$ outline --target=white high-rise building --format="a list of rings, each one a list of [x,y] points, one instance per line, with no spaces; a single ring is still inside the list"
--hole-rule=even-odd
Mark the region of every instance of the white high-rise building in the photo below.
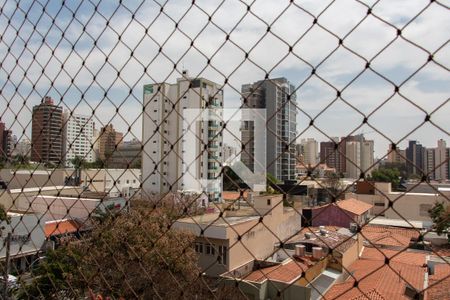
[[[346,143],[346,163],[347,177],[352,178],[359,178],[361,171],[361,143],[358,141],[351,141]]]
[[[72,166],[71,160],[78,156],[88,162],[94,162],[94,152],[92,148],[94,128],[94,123],[91,116],[88,116],[76,114],[71,114],[66,111],[63,115],[64,134],[63,135],[63,155],[67,166]]]
[[[223,106],[223,92],[220,85],[203,78],[190,78],[185,70],[182,77],[175,84],[163,83],[144,85],[143,143],[142,164],[143,196],[156,195],[160,197],[166,193],[180,191],[205,192],[211,201],[220,201],[222,186],[221,166],[223,161],[222,154],[222,145],[221,120],[198,119],[187,127],[186,114],[200,114],[195,110],[221,113]]]
[[[313,138],[309,138],[305,139],[302,139],[300,143],[300,147],[297,147],[301,150],[299,154],[302,156],[303,162],[305,166],[314,166],[318,163],[319,159],[319,150],[318,142]]]
[[[437,143],[437,148],[434,149],[435,169],[435,179],[438,180],[444,180],[448,179],[448,175],[449,171],[448,170],[449,166],[448,157],[448,153],[446,145],[446,143],[443,139],[439,139]]]
[[[367,174],[365,175],[370,175],[372,170],[373,170],[374,160],[374,141],[372,140],[365,140],[361,142],[361,170]]]

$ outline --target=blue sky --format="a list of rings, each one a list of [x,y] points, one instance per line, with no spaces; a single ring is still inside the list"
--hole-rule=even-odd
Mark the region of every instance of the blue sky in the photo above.
[[[228,77],[228,82],[224,87],[225,106],[233,108],[240,104],[240,85],[262,79],[267,72],[272,77],[284,76],[298,87],[298,131],[303,133],[299,138],[314,137],[319,140],[350,134],[360,125],[364,117],[350,106],[369,116],[369,123],[383,134],[365,126],[355,131],[375,140],[377,157],[385,154],[389,140],[406,144],[407,139],[417,139],[427,146],[434,146],[439,138],[449,140],[450,90],[450,47],[449,43],[450,21],[449,10],[437,3],[426,1],[381,1],[371,8],[374,15],[366,16],[367,10],[375,1],[340,0],[329,5],[331,1],[278,1],[256,0],[247,13],[246,1],[196,1],[193,7],[190,1],[123,1],[121,6],[118,1],[64,1],[20,1],[18,10],[15,0],[2,3],[0,53],[4,59],[0,71],[0,116],[19,137],[23,132],[29,137],[31,109],[45,95],[49,95],[62,105],[79,113],[91,114],[94,107],[97,126],[112,122],[116,128],[128,133],[125,139],[141,138],[142,84],[165,81],[174,82],[183,68],[187,68],[191,75],[206,77],[220,84]],[[411,134],[411,130],[423,122],[426,114],[432,113],[432,120],[440,129],[428,123]],[[315,118],[315,124],[325,135],[307,125]],[[339,38],[343,39],[346,49],[338,46]],[[394,85],[401,85],[399,93],[394,94]],[[336,100],[336,89],[341,90],[341,99]],[[366,61],[370,61],[372,70],[365,70]],[[429,53],[433,53],[433,62],[427,63]],[[396,28],[402,29],[402,37],[398,38]],[[316,75],[311,76],[312,66],[316,69]],[[333,102],[321,115],[316,115]],[[411,103],[415,103],[425,111],[420,110]],[[289,44],[294,50],[289,54]],[[312,24],[316,16],[318,24]],[[271,33],[266,32],[270,24]]]

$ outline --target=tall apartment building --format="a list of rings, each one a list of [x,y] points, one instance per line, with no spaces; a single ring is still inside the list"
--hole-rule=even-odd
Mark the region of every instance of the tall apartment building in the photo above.
[[[443,139],[439,139],[437,143],[437,147],[435,150],[435,179],[438,180],[445,180],[449,179],[448,175],[449,171],[449,163],[448,148],[446,147],[446,143]]]
[[[94,152],[92,148],[93,138],[94,124],[92,117],[76,114],[71,114],[66,111],[63,115],[64,132],[63,137],[63,155],[65,158],[65,162],[67,166],[72,166],[71,160],[76,157],[80,157],[88,162],[94,162]]]
[[[285,78],[276,78],[243,85],[241,89],[243,101],[242,108],[266,109],[267,124],[266,139],[266,156],[267,172],[274,176],[279,180],[295,180],[296,151],[295,146],[296,134],[297,116],[295,87]],[[244,121],[241,131],[241,141],[245,145],[245,149],[241,154],[241,160],[249,169],[254,170],[254,134],[255,130],[251,121]]]
[[[432,180],[436,180],[435,176],[436,156],[436,149],[430,148],[424,148],[423,153],[423,169],[426,174],[428,174],[428,178]]]
[[[361,171],[361,143],[357,141],[350,141],[345,143],[346,147],[346,177],[353,178],[359,178]]]
[[[198,115],[202,112],[222,114],[223,104],[223,91],[220,85],[204,78],[190,78],[187,71],[183,71],[183,76],[173,84],[166,83],[150,84],[144,86],[143,140],[142,166],[143,192],[149,195],[155,194],[160,195],[171,191],[176,192],[180,190],[196,192],[205,192],[211,201],[220,201],[222,185],[221,165],[223,161],[222,153],[223,139],[221,131],[222,125],[220,118],[213,120],[206,118],[200,118],[189,124],[188,119],[193,114]]]
[[[112,156],[115,151],[117,146],[122,143],[123,135],[121,132],[117,132],[114,128],[112,124],[105,125],[107,126],[102,127],[99,133],[98,138],[94,142],[98,143],[98,158],[104,161],[108,160]]]
[[[117,150],[113,152],[113,153],[108,162],[108,167],[111,168],[123,169],[127,168],[141,168],[142,160],[142,143],[136,139],[132,139],[134,140],[124,142],[117,146]]]
[[[421,176],[424,169],[424,161],[423,163],[424,155],[424,147],[419,143],[416,141],[413,140],[409,141],[408,146],[406,150],[406,156],[407,160],[406,165],[407,172],[410,174],[415,174],[419,176]]]
[[[23,138],[15,143],[14,146],[11,156],[15,156],[17,155],[30,158],[31,154],[31,142],[28,138],[24,137]]]
[[[8,129],[6,129],[5,123],[4,123],[0,121],[0,161],[9,159],[11,157],[11,153],[13,148],[12,135],[12,131]]]
[[[366,173],[364,174],[368,174],[370,175],[374,167],[374,141],[372,140],[366,140],[364,139],[361,143],[361,158],[360,156],[361,161],[360,166],[361,164],[361,170]]]
[[[319,153],[318,142],[313,138],[309,138],[305,139],[302,139],[300,143],[298,144],[297,145],[297,154],[302,162],[305,166],[314,166],[318,163],[319,159]]]
[[[359,135],[342,137],[339,143],[339,138],[334,138],[334,142],[320,142],[320,162],[326,164],[330,167],[336,169],[336,172],[350,178],[359,178],[361,171],[366,174],[370,174],[372,170],[372,166],[374,163],[374,140],[366,140],[362,134]]]
[[[335,137],[331,139],[334,141],[330,141],[322,142],[320,144],[320,163],[325,163],[328,167],[337,169],[338,171],[338,169],[340,165],[340,156],[338,150],[339,137]]]
[[[397,146],[396,149],[393,149],[392,144],[390,144],[389,147],[387,155],[387,162],[391,163],[400,164],[405,164],[406,162],[406,151],[398,148]]]
[[[32,119],[32,147],[31,160],[36,162],[58,164],[62,161],[63,135],[63,119],[62,117],[63,111],[62,107],[55,105],[53,99],[50,97],[46,96],[39,105],[33,106]]]

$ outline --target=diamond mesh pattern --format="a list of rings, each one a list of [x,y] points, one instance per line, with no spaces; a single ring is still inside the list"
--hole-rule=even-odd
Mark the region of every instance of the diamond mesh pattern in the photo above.
[[[2,151],[2,178],[6,183],[0,192],[0,200],[10,218],[3,221],[1,257],[3,274],[17,274],[17,282],[10,281],[1,298],[54,298],[235,299],[269,299],[388,299],[407,296],[416,299],[449,298],[450,267],[444,245],[435,249],[422,241],[436,228],[402,230],[373,225],[373,220],[389,215],[413,228],[415,223],[405,202],[409,193],[424,187],[436,196],[420,208],[422,220],[429,220],[428,212],[436,200],[443,202],[443,213],[435,226],[449,224],[449,194],[430,182],[440,172],[449,176],[449,150],[438,159],[427,152],[411,155],[400,150],[409,140],[422,139],[428,142],[449,138],[449,3],[445,1],[267,1],[263,0],[181,1],[14,1],[4,0],[0,10],[0,122]],[[311,137],[330,143],[332,151],[321,153],[321,159],[310,165],[298,156],[294,164],[306,173],[289,187],[269,175],[265,203],[270,207],[262,209],[237,175],[227,169],[222,156],[213,154],[235,143],[235,156],[257,160],[251,139],[244,139],[232,120],[245,108],[254,108],[255,94],[269,86],[280,86],[279,77],[287,77],[289,84],[278,89],[280,104],[266,114],[266,134],[276,145],[266,149],[275,153],[266,163],[269,171],[287,158],[301,139]],[[205,140],[193,121],[182,134],[166,131],[175,119],[183,122],[186,99],[200,99],[199,109],[230,109],[232,117],[217,124],[207,123],[217,130]],[[403,191],[392,193],[371,181],[371,173],[394,156],[415,180]],[[341,202],[362,181],[375,197],[369,218],[361,218],[351,232],[327,225],[355,222],[355,214]],[[184,176],[203,179],[203,163],[216,170],[208,179],[223,179],[235,192],[219,203],[207,188],[195,193],[181,193]],[[374,139],[376,158],[364,166],[349,153],[359,133]],[[328,204],[310,209],[306,199],[292,196],[298,188],[310,184],[321,190]],[[200,152],[174,175],[167,172],[167,165],[184,159],[187,132]],[[344,186],[338,177],[318,178],[317,173],[334,159],[337,173],[352,168],[355,174]],[[293,256],[299,240],[310,253],[313,245],[329,250],[319,258]],[[296,124],[291,135],[285,136],[275,124],[292,109]],[[213,88],[207,99],[194,86],[198,78]],[[300,227],[281,227],[278,214],[290,215]],[[425,255],[432,255],[439,264],[427,269]],[[333,286],[329,283],[331,269],[340,276]],[[277,257],[291,257],[289,263],[277,263]],[[170,93],[178,79],[178,94]],[[17,138],[8,140],[8,127]],[[220,191],[218,198],[225,198],[229,191]],[[252,84],[250,92],[244,91],[245,84]],[[160,193],[151,185],[161,185]],[[275,194],[284,196],[280,202]]]

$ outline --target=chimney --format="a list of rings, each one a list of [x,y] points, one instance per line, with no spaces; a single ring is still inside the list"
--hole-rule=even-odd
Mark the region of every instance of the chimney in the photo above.
[[[320,229],[320,235],[322,236],[326,236],[327,232],[325,229]]]
[[[349,229],[351,233],[356,233],[358,229],[358,225],[355,223],[350,223],[350,227]]]
[[[305,233],[304,235],[305,239],[311,239],[311,233]]]
[[[301,257],[305,256],[305,245],[295,245],[295,254],[297,257]]]
[[[317,260],[320,260],[321,259],[323,255],[322,254],[322,248],[320,247],[314,247],[312,248],[313,254],[313,258]]]

